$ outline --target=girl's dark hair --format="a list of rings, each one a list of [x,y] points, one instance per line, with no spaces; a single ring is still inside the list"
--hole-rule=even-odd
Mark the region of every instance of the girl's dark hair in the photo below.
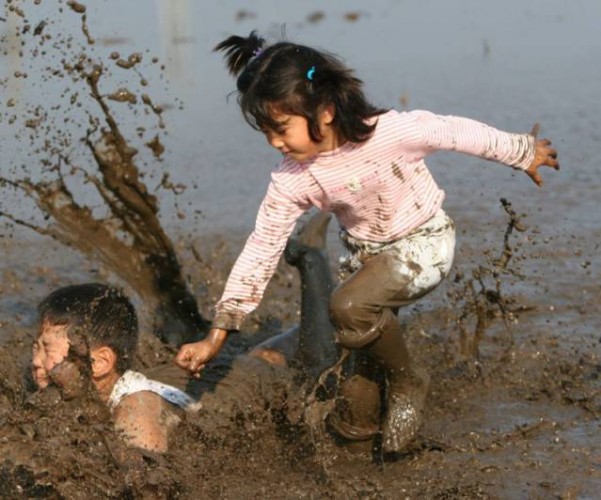
[[[80,334],[89,347],[108,346],[115,352],[117,359],[116,369],[120,374],[131,367],[138,340],[138,324],[137,317],[134,307],[121,290],[100,283],[90,283],[65,287],[55,290],[38,304],[38,315],[40,325],[46,324],[66,326],[68,335]]]
[[[373,133],[377,123],[367,123],[367,119],[387,111],[375,107],[366,100],[362,88],[363,82],[352,75],[352,71],[333,55],[305,46],[285,41],[266,46],[265,41],[254,30],[248,37],[232,36],[218,44],[214,50],[223,52],[231,75],[237,76],[238,101],[246,121],[257,130],[279,130],[282,126],[271,117],[273,111],[302,116],[308,120],[310,138],[317,143],[321,140],[318,118],[324,107],[332,105],[334,109],[333,127],[339,139],[358,143],[366,141]]]

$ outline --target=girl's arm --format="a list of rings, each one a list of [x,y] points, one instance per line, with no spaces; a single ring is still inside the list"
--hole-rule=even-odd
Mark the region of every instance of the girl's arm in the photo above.
[[[258,306],[261,300],[266,286],[274,272],[287,240],[299,216],[310,207],[310,204],[301,202],[284,187],[279,184],[274,176],[259,210],[254,231],[249,237],[230,274],[222,297],[216,306],[216,315],[213,321],[213,326],[206,338],[199,342],[183,345],[175,359],[177,365],[198,377],[205,364],[218,354],[224,344],[230,330],[239,330],[246,316]]]
[[[222,296],[216,307],[216,314],[212,326],[227,330],[239,330],[246,316],[258,306],[263,296],[264,291],[275,270],[288,238],[294,228],[296,221],[311,205],[300,202],[283,186],[274,179],[269,186],[267,193],[259,209],[254,230],[249,237],[229,276]]]
[[[442,116],[426,111],[415,111],[411,113],[417,133],[413,148],[418,155],[425,156],[430,153],[443,150],[460,152],[505,164],[521,170],[526,170],[531,166],[535,156],[535,137],[530,134],[515,134],[502,131],[480,122],[468,118],[453,116]]]

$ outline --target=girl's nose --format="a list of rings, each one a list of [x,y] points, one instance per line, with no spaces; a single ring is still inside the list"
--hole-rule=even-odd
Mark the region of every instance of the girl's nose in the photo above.
[[[267,132],[266,135],[267,142],[274,148],[277,149],[281,149],[284,145],[283,141],[282,140],[278,135],[271,132]]]

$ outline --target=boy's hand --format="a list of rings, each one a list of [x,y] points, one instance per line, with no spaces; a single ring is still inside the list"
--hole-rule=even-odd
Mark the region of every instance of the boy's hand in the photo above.
[[[209,332],[206,338],[201,341],[183,345],[180,349],[174,361],[176,365],[186,370],[194,377],[199,378],[201,372],[204,368],[207,362],[211,360],[218,354],[228,335],[228,331],[217,328],[213,328]]]
[[[76,363],[66,360],[53,367],[49,374],[50,378],[55,385],[59,387],[62,398],[66,401],[71,400],[83,394],[87,386],[86,381]]]
[[[557,160],[557,150],[551,147],[551,141],[547,139],[539,139],[537,138],[540,126],[537,122],[533,127],[531,134],[535,139],[535,153],[534,158],[530,166],[525,171],[528,176],[539,186],[542,186],[543,181],[537,170],[539,166],[548,166],[554,168],[555,170],[559,170],[559,163]]]

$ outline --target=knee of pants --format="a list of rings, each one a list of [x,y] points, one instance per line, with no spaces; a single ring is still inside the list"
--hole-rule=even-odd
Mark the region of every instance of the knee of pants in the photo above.
[[[378,325],[375,325],[366,330],[361,330],[339,329],[337,332],[337,340],[339,344],[348,349],[361,349],[366,347],[374,341],[379,338],[381,334],[381,330]]]
[[[343,286],[339,286],[332,294],[330,300],[330,318],[335,327],[339,329],[344,328],[352,328],[356,326],[358,316],[362,316],[358,313],[361,308],[353,294],[346,293],[346,291]]]
[[[380,308],[367,308],[362,304],[355,301],[352,296],[343,292],[334,291],[330,303],[330,311],[331,319],[337,330],[337,339],[339,343],[345,347],[352,349],[362,348],[377,338],[380,334],[379,324],[382,312]]]

